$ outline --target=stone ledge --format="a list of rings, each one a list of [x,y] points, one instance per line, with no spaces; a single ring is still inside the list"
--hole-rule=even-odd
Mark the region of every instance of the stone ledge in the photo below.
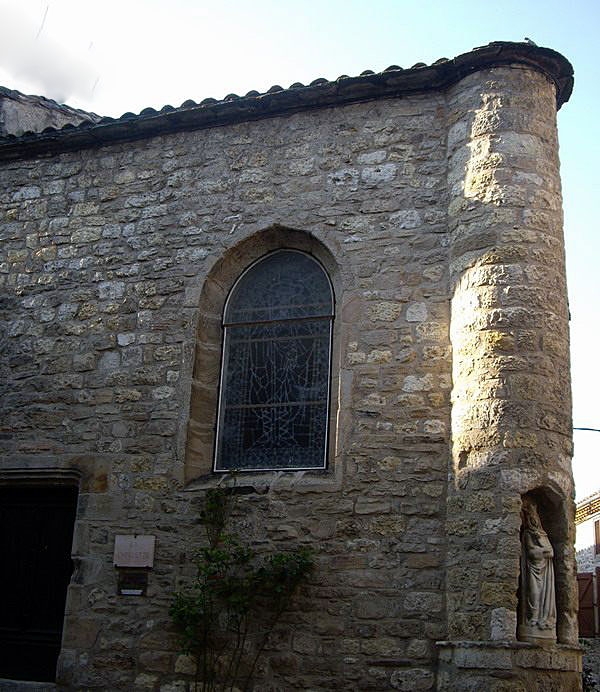
[[[0,679],[0,692],[54,692],[58,689],[56,683],[46,682],[24,681],[5,679]]]
[[[525,642],[513,641],[437,641],[441,665],[449,665],[458,669],[495,669],[499,671],[514,670],[546,670],[581,673],[582,669],[581,656],[582,648],[561,644],[553,644],[542,646]]]

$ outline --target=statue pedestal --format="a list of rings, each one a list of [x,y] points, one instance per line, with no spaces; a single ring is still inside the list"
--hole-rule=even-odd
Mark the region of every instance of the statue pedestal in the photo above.
[[[530,643],[541,646],[556,645],[556,641],[555,628],[544,630],[523,624],[518,626],[517,631],[517,635],[519,642]]]
[[[528,692],[532,690],[559,689],[563,692],[581,692],[582,653],[580,648],[549,642],[540,645],[528,642],[510,641],[438,641],[437,645],[439,653],[437,692],[465,692],[475,690],[479,692]]]

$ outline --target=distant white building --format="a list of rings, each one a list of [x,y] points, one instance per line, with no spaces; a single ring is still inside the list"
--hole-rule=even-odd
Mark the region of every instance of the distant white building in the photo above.
[[[600,613],[599,608],[600,594],[600,490],[576,504],[576,544],[577,576],[579,596],[579,607],[578,616],[580,637],[590,638],[600,636]]]
[[[576,556],[578,572],[594,572],[596,567],[600,567],[600,490],[576,504]]]

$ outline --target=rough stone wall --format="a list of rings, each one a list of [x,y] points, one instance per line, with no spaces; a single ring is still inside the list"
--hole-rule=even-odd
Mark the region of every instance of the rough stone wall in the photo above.
[[[596,688],[600,687],[600,638],[593,639],[581,639],[581,645],[583,649],[583,661],[584,669],[589,685],[593,682],[596,686]]]
[[[76,569],[69,591],[58,682],[65,688],[187,690],[190,662],[180,655],[167,612],[173,590],[190,572],[189,557],[199,542],[198,500],[217,481],[209,475],[212,426],[200,425],[216,399],[204,377],[214,378],[220,345],[219,308],[239,268],[278,246],[314,251],[328,269],[336,292],[330,468],[326,473],[253,474],[233,522],[259,548],[311,545],[317,554],[317,569],[260,667],[260,689],[456,689],[457,670],[471,689],[505,689],[489,683],[530,665],[575,690],[571,649],[549,657],[530,646],[515,647],[520,494],[539,488],[567,520],[554,531],[567,570],[573,569],[568,429],[566,320],[553,86],[535,71],[504,67],[471,75],[445,94],[388,99],[15,162],[0,167],[2,257],[0,280],[6,329],[0,373],[8,388],[2,399],[1,479],[79,477],[80,496],[74,543]],[[145,599],[118,597],[112,558],[115,533],[149,533],[157,536],[156,560]],[[560,638],[567,648],[574,643],[572,593],[562,588]],[[456,652],[460,641],[503,641],[507,653],[473,647]],[[443,674],[436,680],[439,639],[451,642],[442,652]],[[510,685],[536,681],[520,671]]]
[[[183,676],[167,612],[170,596],[199,537],[196,498],[202,493],[184,488],[185,441],[200,296],[207,273],[231,249],[258,232],[258,249],[273,249],[260,233],[276,224],[314,236],[337,262],[334,362],[339,371],[336,399],[340,422],[334,436],[329,473],[315,480],[310,474],[280,474],[262,484],[262,491],[244,496],[243,529],[259,545],[310,544],[318,549],[318,571],[277,651],[266,657],[267,678],[283,689],[385,689],[416,678],[425,689],[433,684],[434,641],[445,636],[443,555],[450,391],[447,273],[445,111],[443,95],[366,104],[153,139],[148,141],[11,164],[0,170],[3,210],[3,288],[7,335],[3,371],[9,393],[2,399],[4,467],[75,468],[83,474],[74,549],[78,568],[69,593],[59,680],[76,687],[97,686],[108,689],[162,688]],[[158,546],[147,599],[117,598],[112,553],[115,533],[156,533]],[[281,230],[275,234],[285,246],[294,235]]]

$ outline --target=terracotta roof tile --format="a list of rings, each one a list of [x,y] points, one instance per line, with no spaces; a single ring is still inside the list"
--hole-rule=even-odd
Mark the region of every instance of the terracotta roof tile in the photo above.
[[[342,75],[332,82],[324,78],[315,79],[307,86],[297,81],[286,89],[276,84],[263,93],[251,91],[242,97],[231,93],[221,100],[207,98],[198,103],[187,99],[178,109],[167,104],[159,111],[147,107],[137,115],[128,111],[118,118],[104,118],[91,113],[88,120],[76,126],[68,125],[58,129],[48,128],[41,133],[26,133],[19,137],[9,136],[0,138],[0,160],[6,160],[50,154],[65,150],[84,148],[117,141],[128,141],[176,131],[197,129],[312,109],[411,93],[417,93],[444,89],[475,71],[495,66],[518,63],[528,65],[546,74],[556,84],[558,108],[569,99],[573,85],[573,67],[563,56],[553,50],[521,43],[495,42],[451,59],[441,58],[429,66],[419,62],[407,70],[393,64],[378,74],[367,69],[357,77]],[[0,95],[9,91],[0,86]],[[52,102],[58,108],[68,108]]]

